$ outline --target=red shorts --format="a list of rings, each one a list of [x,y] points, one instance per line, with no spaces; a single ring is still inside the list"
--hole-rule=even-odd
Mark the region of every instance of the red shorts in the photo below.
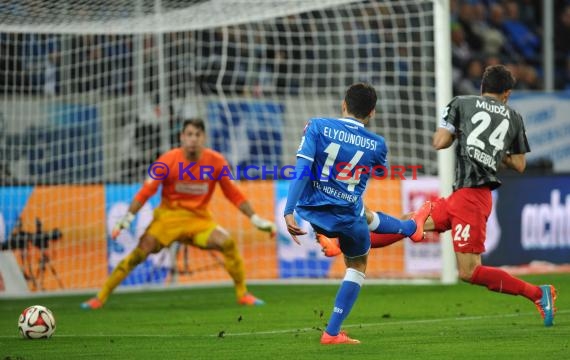
[[[452,238],[455,252],[480,254],[485,251],[484,242],[486,238],[486,224],[492,208],[492,197],[490,189],[486,188],[461,188],[447,198],[440,198],[433,202],[431,216],[434,222],[436,231],[443,232],[452,229]]]

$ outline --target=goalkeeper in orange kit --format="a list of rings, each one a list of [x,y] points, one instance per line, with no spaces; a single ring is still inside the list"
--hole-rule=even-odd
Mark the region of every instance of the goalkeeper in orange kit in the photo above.
[[[274,234],[275,230],[274,223],[257,215],[241,191],[231,180],[228,163],[220,153],[205,147],[206,136],[204,122],[200,119],[191,119],[184,122],[180,136],[181,146],[162,154],[149,170],[149,178],[131,202],[128,213],[117,223],[113,230],[112,236],[114,240],[122,229],[128,229],[135,215],[148,199],[162,186],[161,202],[159,207],[154,210],[153,219],[139,240],[137,247],[118,264],[96,296],[81,304],[83,309],[97,309],[102,307],[111,293],[128,275],[135,267],[146,259],[150,253],[155,253],[177,241],[204,249],[220,251],[224,257],[226,270],[233,279],[238,303],[251,306],[262,305],[263,301],[247,291],[245,280],[244,264],[234,239],[230,237],[229,233],[215,222],[208,208],[209,203],[218,182],[227,199],[251,220],[252,224],[260,230]]]

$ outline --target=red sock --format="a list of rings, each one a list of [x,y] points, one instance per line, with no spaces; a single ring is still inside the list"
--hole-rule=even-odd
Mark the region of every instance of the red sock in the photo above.
[[[379,234],[371,232],[370,234],[371,240],[371,247],[374,248],[379,248],[387,246],[392,244],[406,237],[400,234]]]
[[[471,278],[471,283],[474,284],[485,286],[490,290],[495,292],[504,293],[515,295],[521,295],[534,302],[542,297],[542,291],[539,287],[512,276],[506,272],[498,268],[482,266],[477,266],[475,269]]]

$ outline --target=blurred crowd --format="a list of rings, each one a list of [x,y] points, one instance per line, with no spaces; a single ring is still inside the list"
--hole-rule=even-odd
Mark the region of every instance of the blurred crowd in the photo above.
[[[478,94],[481,76],[486,66],[498,63],[508,64],[517,79],[517,88],[523,90],[540,90],[544,88],[543,79],[542,53],[543,47],[542,2],[534,0],[451,0],[451,27],[453,82],[455,94]],[[555,90],[570,90],[570,1],[555,1],[554,15]]]
[[[158,56],[155,36],[149,33],[143,36],[123,35],[69,35],[0,33],[0,93],[19,93],[70,94],[97,90],[111,95],[135,93],[135,87],[142,87],[156,102],[159,86],[158,65],[164,60],[167,86],[171,97],[183,96],[190,89],[203,93],[217,92],[221,89],[241,94],[263,95],[267,93],[297,95],[303,86],[315,89],[340,85],[365,78],[369,81],[386,84],[415,85],[422,71],[414,61],[405,59],[421,57],[421,48],[413,46],[422,35],[390,31],[407,25],[398,23],[400,17],[387,18],[379,22],[374,14],[365,11],[383,12],[382,5],[375,9],[371,5],[353,21],[340,23],[312,22],[310,18],[327,19],[326,11],[291,16],[272,24],[252,24],[258,30],[246,32],[239,26],[231,27],[225,36],[218,28],[199,32],[167,33],[163,38],[165,53],[163,57]],[[518,90],[543,90],[542,41],[542,2],[538,0],[451,0],[451,31],[453,78],[453,88],[456,95],[478,93],[481,75],[487,64],[504,63],[511,67],[518,80]],[[555,0],[555,37],[556,89],[570,91],[570,0]],[[331,59],[339,55],[337,46],[342,42],[354,45],[339,56],[352,57],[357,50],[359,59],[345,68],[337,68]],[[346,39],[333,34],[342,28],[347,31]],[[361,73],[361,78],[355,79],[341,75]],[[398,48],[389,46],[397,37],[400,44]],[[413,15],[406,21],[419,22],[419,16]],[[144,84],[134,84],[134,78],[144,78]],[[137,49],[142,52],[142,56],[134,55]]]

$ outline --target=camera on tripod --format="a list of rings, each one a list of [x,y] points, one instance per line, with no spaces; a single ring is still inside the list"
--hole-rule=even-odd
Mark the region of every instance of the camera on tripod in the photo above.
[[[43,232],[43,225],[40,219],[37,217],[35,221],[36,225],[36,232],[27,232],[23,230],[21,218],[18,218],[13,230],[7,241],[2,244],[1,250],[5,250],[26,249],[29,243],[41,250],[49,248],[50,241],[56,241],[62,238],[62,232],[56,228],[47,232]]]
[[[59,277],[55,268],[52,264],[47,251],[51,241],[59,241],[62,237],[62,232],[56,228],[47,232],[43,232],[43,225],[40,219],[36,218],[35,222],[36,228],[36,232],[28,232],[24,231],[21,218],[18,218],[13,230],[7,241],[2,244],[1,250],[5,251],[16,250],[20,250],[21,265],[21,269],[25,279],[30,282],[35,290],[44,290],[44,279],[46,270],[50,270],[56,280],[59,287],[63,289],[64,285]],[[32,261],[34,257],[29,250],[30,244],[41,252],[36,266],[32,266]]]

